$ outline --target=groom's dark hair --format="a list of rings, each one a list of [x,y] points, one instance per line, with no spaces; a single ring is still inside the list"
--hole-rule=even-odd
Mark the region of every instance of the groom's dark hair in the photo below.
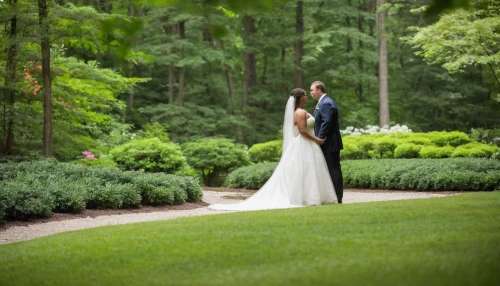
[[[324,93],[326,93],[326,89],[324,83],[320,81],[316,81],[311,84],[315,86],[315,88],[319,89]]]

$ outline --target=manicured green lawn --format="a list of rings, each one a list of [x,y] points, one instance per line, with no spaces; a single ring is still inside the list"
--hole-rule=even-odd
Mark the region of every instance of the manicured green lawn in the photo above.
[[[312,207],[298,209],[227,214],[165,221],[99,228],[56,235],[24,242],[0,246],[0,285],[311,285],[500,285],[500,192],[457,195],[443,198]]]

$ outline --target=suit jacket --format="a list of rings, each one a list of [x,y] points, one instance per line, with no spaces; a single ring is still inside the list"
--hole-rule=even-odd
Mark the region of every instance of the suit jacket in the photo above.
[[[323,139],[327,138],[324,143],[321,147],[324,153],[330,152],[339,151],[343,149],[343,145],[340,131],[339,122],[339,114],[338,109],[335,103],[331,98],[326,95],[320,100],[319,104],[314,113],[315,119],[315,134],[318,138]]]

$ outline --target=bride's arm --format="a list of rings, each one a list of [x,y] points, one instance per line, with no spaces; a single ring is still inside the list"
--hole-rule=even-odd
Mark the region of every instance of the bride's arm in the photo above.
[[[324,140],[318,138],[312,134],[307,130],[307,113],[306,111],[301,109],[297,109],[295,112],[295,121],[297,125],[300,134],[306,138],[315,142],[320,145],[324,143]]]

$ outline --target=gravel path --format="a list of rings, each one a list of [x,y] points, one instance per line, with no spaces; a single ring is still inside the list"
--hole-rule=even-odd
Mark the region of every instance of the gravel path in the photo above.
[[[15,226],[0,231],[0,244],[10,243],[25,240],[41,237],[63,232],[72,231],[96,227],[153,221],[173,219],[177,218],[219,214],[222,213],[230,213],[227,211],[216,211],[210,210],[205,206],[200,208],[185,210],[172,210],[161,212],[137,213],[132,214],[112,215],[99,216],[94,218],[89,217],[41,223],[25,226]],[[450,194],[441,194],[417,192],[400,192],[368,191],[353,191],[345,190],[343,200],[345,204],[352,203],[395,200],[414,199],[436,197],[442,197]],[[250,194],[238,192],[226,192],[204,191],[203,201],[209,204],[220,203],[230,203],[237,202],[236,198],[242,199]]]

